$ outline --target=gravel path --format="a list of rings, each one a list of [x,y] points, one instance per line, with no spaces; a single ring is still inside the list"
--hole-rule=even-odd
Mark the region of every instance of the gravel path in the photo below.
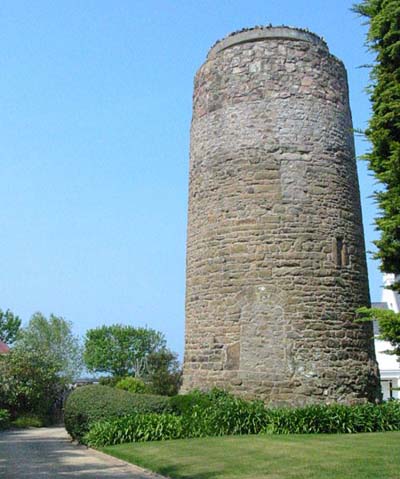
[[[0,479],[70,479],[74,478],[95,479],[163,479],[161,476],[147,472],[140,468],[90,449],[72,443],[64,428],[60,427],[52,427],[48,428],[15,430],[0,433]]]

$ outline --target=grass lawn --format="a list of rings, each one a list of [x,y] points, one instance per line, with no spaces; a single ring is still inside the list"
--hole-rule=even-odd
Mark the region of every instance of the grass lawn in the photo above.
[[[200,479],[366,479],[400,479],[400,432],[387,432],[385,433],[350,434],[337,435],[239,436],[126,444],[105,447],[100,450],[106,453],[175,479],[181,478]]]

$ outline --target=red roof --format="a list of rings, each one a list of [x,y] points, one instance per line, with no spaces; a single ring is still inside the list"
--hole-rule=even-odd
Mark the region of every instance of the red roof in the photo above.
[[[10,349],[4,342],[0,341],[0,354],[7,353],[11,350]]]

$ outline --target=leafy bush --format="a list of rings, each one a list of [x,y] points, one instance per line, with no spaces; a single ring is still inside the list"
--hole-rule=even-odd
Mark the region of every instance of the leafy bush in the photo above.
[[[149,354],[147,361],[147,370],[145,374],[145,380],[150,386],[153,393],[162,395],[171,396],[171,397],[177,395],[182,382],[182,370],[176,354],[166,348],[162,348],[161,350]]]
[[[261,430],[267,419],[267,410],[263,402],[259,401],[247,401],[228,394],[216,391],[208,394],[204,401],[211,398],[211,402],[207,405],[201,402],[194,405],[182,416],[184,420],[184,429],[188,437],[201,437],[240,434],[257,434]]]
[[[274,409],[269,410],[268,424],[264,427],[264,432],[279,434],[289,434],[296,433],[300,434],[313,433],[350,433],[383,431],[400,430],[400,402],[391,402],[375,405],[370,403],[356,406],[334,405],[325,406],[321,405],[309,406],[302,408],[291,409],[287,408]]]
[[[209,392],[205,393],[198,390],[194,390],[187,394],[178,395],[171,397],[170,402],[171,408],[174,413],[179,415],[186,414],[192,410],[194,406],[200,406],[202,409],[211,405],[214,398],[222,394],[227,394],[216,389],[214,389]]]
[[[119,376],[104,376],[99,378],[99,384],[105,386],[115,387],[118,382],[123,378]]]
[[[196,392],[188,398],[176,401],[174,397],[173,404],[175,414],[151,414],[141,413],[99,422],[93,425],[85,438],[86,443],[95,447],[130,442],[227,435],[269,433],[267,434],[312,433],[346,433],[400,430],[400,402],[391,402],[380,405],[367,404],[355,406],[333,405],[316,405],[299,408],[287,408],[267,409],[261,401],[246,401],[218,391],[205,394]],[[180,416],[176,414],[177,409],[181,412]]]
[[[44,426],[44,420],[40,417],[36,415],[32,414],[28,414],[20,416],[11,422],[12,426],[18,428],[22,428],[35,427],[39,428]]]
[[[40,416],[51,415],[52,409],[55,403],[62,395],[65,386],[58,373],[59,367],[56,361],[51,357],[44,354],[40,351],[26,350],[14,346],[11,352],[0,356],[0,407],[10,411],[11,417],[14,418],[24,414],[36,414]]]
[[[183,417],[165,413],[163,414],[148,413],[146,414],[137,414],[125,417],[98,422],[94,424],[84,438],[84,442],[91,446],[98,447],[106,445],[117,444],[129,442],[152,441],[170,439],[177,439],[185,436],[183,429]]]
[[[123,390],[100,385],[89,385],[78,388],[70,394],[66,402],[64,414],[65,427],[72,438],[81,441],[84,435],[88,432],[90,425],[97,421],[118,417],[140,412],[152,412],[161,413],[170,411],[169,398],[161,396],[149,395],[144,394],[136,395]]]
[[[6,429],[9,425],[10,417],[9,411],[5,409],[0,409],[0,430]]]
[[[125,390],[135,394],[142,394],[150,392],[150,388],[141,380],[133,377],[128,376],[121,379],[116,383],[115,387],[119,389]]]
[[[176,354],[163,346],[161,349],[152,352],[148,351],[142,359],[136,362],[135,371],[141,373],[141,377],[146,387],[146,391],[126,389],[132,392],[139,393],[143,392],[158,395],[173,396],[177,394],[181,385],[182,379],[182,370]],[[99,379],[99,384],[108,386],[115,387],[119,381],[127,377],[136,381],[142,381],[136,377],[130,376],[120,377],[122,376],[106,376]],[[145,336],[149,333],[148,329]]]
[[[267,411],[261,401],[246,401],[219,391],[213,391],[207,394],[195,392],[181,402],[178,406],[185,410],[181,415],[171,414],[136,414],[114,420],[108,420],[96,423],[85,437],[85,442],[94,447],[112,444],[118,444],[124,442],[133,442],[185,438],[240,434],[252,434],[260,432],[267,416]],[[174,399],[174,406],[176,412],[178,402]]]

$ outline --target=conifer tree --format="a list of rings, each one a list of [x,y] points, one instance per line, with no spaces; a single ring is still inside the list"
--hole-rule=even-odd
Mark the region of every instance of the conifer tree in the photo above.
[[[367,22],[369,26],[367,37],[368,48],[375,54],[375,60],[370,74],[371,84],[368,89],[372,107],[372,115],[365,133],[371,144],[371,149],[365,156],[373,173],[382,186],[381,190],[374,193],[381,213],[376,220],[376,226],[380,233],[380,237],[375,243],[377,250],[375,257],[380,260],[382,272],[400,274],[400,268],[400,0],[364,0],[353,7],[354,11],[367,18]],[[400,282],[397,282],[395,288],[400,290]]]

